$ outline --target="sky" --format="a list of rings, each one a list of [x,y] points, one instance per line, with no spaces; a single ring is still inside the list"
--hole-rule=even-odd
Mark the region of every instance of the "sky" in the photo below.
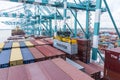
[[[120,0],[106,0],[108,4],[113,16],[118,27],[119,29],[120,27],[120,8],[119,10],[120,6]],[[113,28],[113,26],[108,14],[108,12],[106,12],[102,14],[101,17],[101,22],[100,27],[103,28],[110,28],[108,27]],[[0,0],[0,4],[1,8],[0,6],[0,12],[6,9],[7,9],[8,9],[8,10],[6,10],[6,12],[9,11],[9,7],[10,8],[16,6],[21,5],[21,3],[17,3],[11,2],[4,0]],[[0,29],[3,29],[6,28],[4,29],[8,28],[6,29],[13,27],[15,26],[4,25],[6,24],[1,23],[1,21],[5,21],[20,20],[17,18],[10,18],[6,17],[8,18],[2,17],[0,17]],[[86,20],[85,15],[85,11],[81,11],[81,9],[78,13],[78,19],[84,28],[85,26],[85,21],[86,23],[85,18]],[[92,23],[91,26],[94,27],[94,20],[95,16],[94,12],[92,13],[90,14],[92,14],[91,17],[92,18],[91,23]],[[72,27],[75,25],[69,21],[73,21],[72,22],[74,21],[74,18],[71,19],[73,20],[68,20],[69,22],[68,23]],[[59,23],[58,26],[62,26],[60,24],[63,22],[57,22]],[[24,11],[22,10],[17,13]],[[71,2],[74,0],[69,0]],[[102,4],[103,6],[105,5],[103,4]],[[82,1],[84,0],[80,0]]]

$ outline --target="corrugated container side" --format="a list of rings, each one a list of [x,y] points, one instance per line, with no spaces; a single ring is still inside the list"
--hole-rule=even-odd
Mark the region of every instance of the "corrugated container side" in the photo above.
[[[6,80],[29,80],[27,74],[26,70],[25,69],[24,65],[19,65],[21,66],[17,66],[11,67],[9,68],[8,79]]]
[[[40,45],[34,40],[29,41],[36,46]]]
[[[43,70],[53,79],[51,80],[71,80],[73,79],[69,76],[63,71],[55,64],[51,61],[49,60],[41,62],[40,61],[39,65],[42,69]]]
[[[120,80],[120,74],[115,72],[116,71],[112,71],[108,69],[103,70],[105,71],[104,74],[104,78],[106,78],[108,80]]]
[[[3,50],[11,49],[12,47],[12,43],[14,42],[8,42],[6,43],[5,44]]]
[[[10,62],[10,66],[18,65],[23,64],[23,59],[20,48],[12,48],[11,53]]]
[[[58,55],[65,55],[65,53],[53,47],[48,45],[44,45],[44,47],[57,54]]]
[[[20,44],[20,48],[24,48],[27,47],[23,41],[20,41],[19,44]]]
[[[49,38],[47,38],[43,39],[49,43],[49,44],[53,45],[53,39]]]
[[[45,43],[44,43],[39,40],[35,40],[35,42],[36,42],[40,45],[45,45]]]
[[[120,49],[120,46],[119,48],[115,48],[110,50],[106,50],[105,53],[105,68],[109,69],[110,70],[114,71],[118,73],[120,73],[120,68],[119,70],[120,66],[120,51],[119,53]]]
[[[0,43],[0,52],[1,52],[5,44],[6,43]]]
[[[52,61],[61,69],[67,74],[74,80],[82,80],[80,79],[85,80],[95,80],[93,79],[89,76],[76,68],[72,66],[63,60],[59,58],[57,59],[53,59]]]
[[[19,42],[13,42],[12,48],[19,48],[20,46]]]
[[[74,61],[76,62],[85,68],[85,72],[89,75],[95,79],[99,80],[101,77],[100,73],[102,72],[96,68],[94,68],[91,66],[82,62],[78,60]]]
[[[7,80],[8,78],[8,68],[3,68],[5,69],[0,69],[0,80]]]
[[[30,41],[26,41],[23,43],[25,43],[27,47],[34,47],[34,46]]]
[[[3,50],[0,55],[0,68],[10,67],[9,66],[10,57],[11,53],[11,50],[10,49],[8,50]]]
[[[85,39],[77,39],[77,43],[80,45],[85,45],[90,46],[91,40]]]
[[[22,56],[23,56],[23,60],[24,64],[33,63],[34,62],[34,58],[32,54],[29,50],[28,48],[21,48]]]
[[[41,53],[47,57],[52,57],[57,55],[53,53],[47,49],[43,46],[36,46],[37,49],[41,52],[43,52]]]
[[[41,39],[39,40],[47,45],[51,44],[50,43],[44,40],[45,39]]]
[[[40,51],[39,52],[36,48],[33,47],[29,48],[30,51],[31,52],[35,59],[35,61],[40,61],[45,59],[45,57]]]
[[[53,80],[49,78],[50,77],[46,75],[38,65],[35,64],[37,63],[31,63],[33,64],[29,64],[25,65],[25,66],[27,73],[27,74],[30,79],[31,80]]]
[[[49,45],[44,45],[44,47],[50,51],[58,57],[60,57],[64,59],[66,58],[66,54],[63,52]]]

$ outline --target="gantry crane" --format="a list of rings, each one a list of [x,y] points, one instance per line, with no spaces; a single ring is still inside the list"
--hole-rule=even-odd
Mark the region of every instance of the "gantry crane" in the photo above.
[[[97,59],[97,53],[99,52],[98,49],[98,43],[100,24],[100,18],[101,12],[109,11],[108,12],[109,14],[114,26],[119,37],[120,39],[120,35],[114,20],[112,16],[111,12],[106,1],[107,0],[83,0],[85,1],[78,0],[74,0],[74,3],[70,3],[69,1],[65,0],[59,0],[61,1],[57,0],[55,1],[49,0],[9,0],[7,1],[18,2],[26,4],[33,4],[37,6],[45,6],[54,7],[55,9],[55,14],[51,14],[54,16],[52,16],[55,21],[54,30],[52,27],[52,19],[48,19],[48,18],[44,20],[48,20],[49,22],[49,28],[47,27],[45,28],[49,30],[50,28],[51,37],[52,35],[52,28],[54,32],[57,32],[58,28],[57,30],[57,18],[58,18],[57,14],[59,14],[59,13],[58,9],[62,9],[63,11],[63,15],[61,16],[64,22],[62,23],[64,24],[63,27],[63,31],[66,31],[68,26],[68,29],[73,33],[74,37],[77,37],[77,24],[79,25],[82,31],[85,35],[85,38],[88,39],[90,38],[89,27],[90,29],[90,13],[91,11],[95,11],[95,15],[94,30],[93,40],[92,55],[92,59],[95,60]],[[86,30],[83,28],[79,21],[77,17],[78,14],[77,13],[78,10],[82,10],[86,11]],[[74,31],[72,32],[71,28],[69,26],[66,21],[67,19],[67,11],[69,10],[71,12],[74,17],[75,21],[74,19]],[[40,15],[40,14],[35,16],[35,20],[39,15],[39,17],[37,21],[40,25],[41,23],[41,19],[42,19]],[[101,6],[102,2],[103,1],[106,7],[107,8],[102,8]],[[47,8],[48,13],[50,13]],[[40,10],[39,8],[38,13]],[[45,25],[44,22],[43,25]]]

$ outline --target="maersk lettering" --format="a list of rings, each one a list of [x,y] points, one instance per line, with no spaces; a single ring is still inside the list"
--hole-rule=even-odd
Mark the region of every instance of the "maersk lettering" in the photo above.
[[[62,44],[56,43],[58,46],[63,48],[67,49],[67,46],[66,46]]]

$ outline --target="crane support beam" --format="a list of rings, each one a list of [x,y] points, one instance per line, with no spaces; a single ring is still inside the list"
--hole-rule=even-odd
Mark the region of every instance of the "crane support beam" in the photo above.
[[[64,3],[56,2],[53,1],[52,3],[50,0],[50,2],[47,0],[6,0],[8,1],[17,2],[31,4],[39,4],[44,6],[48,5],[48,6],[60,8],[64,8]],[[82,3],[78,4],[67,2],[67,8],[75,9],[82,10],[86,10],[86,3]],[[91,3],[89,10],[90,11],[95,11],[95,4],[93,4]],[[102,12],[105,12],[107,10],[104,8],[102,8]],[[45,1],[46,1],[46,2],[45,3]]]
[[[100,22],[101,8],[102,0],[96,0],[96,6],[95,17],[94,30],[93,43],[92,54],[92,58],[93,60],[97,60],[97,55],[98,47],[99,33]]]
[[[117,26],[115,22],[111,12],[106,1],[107,0],[103,0],[107,9],[111,19],[115,29],[118,35],[118,36],[120,40],[120,34],[118,30]]]

